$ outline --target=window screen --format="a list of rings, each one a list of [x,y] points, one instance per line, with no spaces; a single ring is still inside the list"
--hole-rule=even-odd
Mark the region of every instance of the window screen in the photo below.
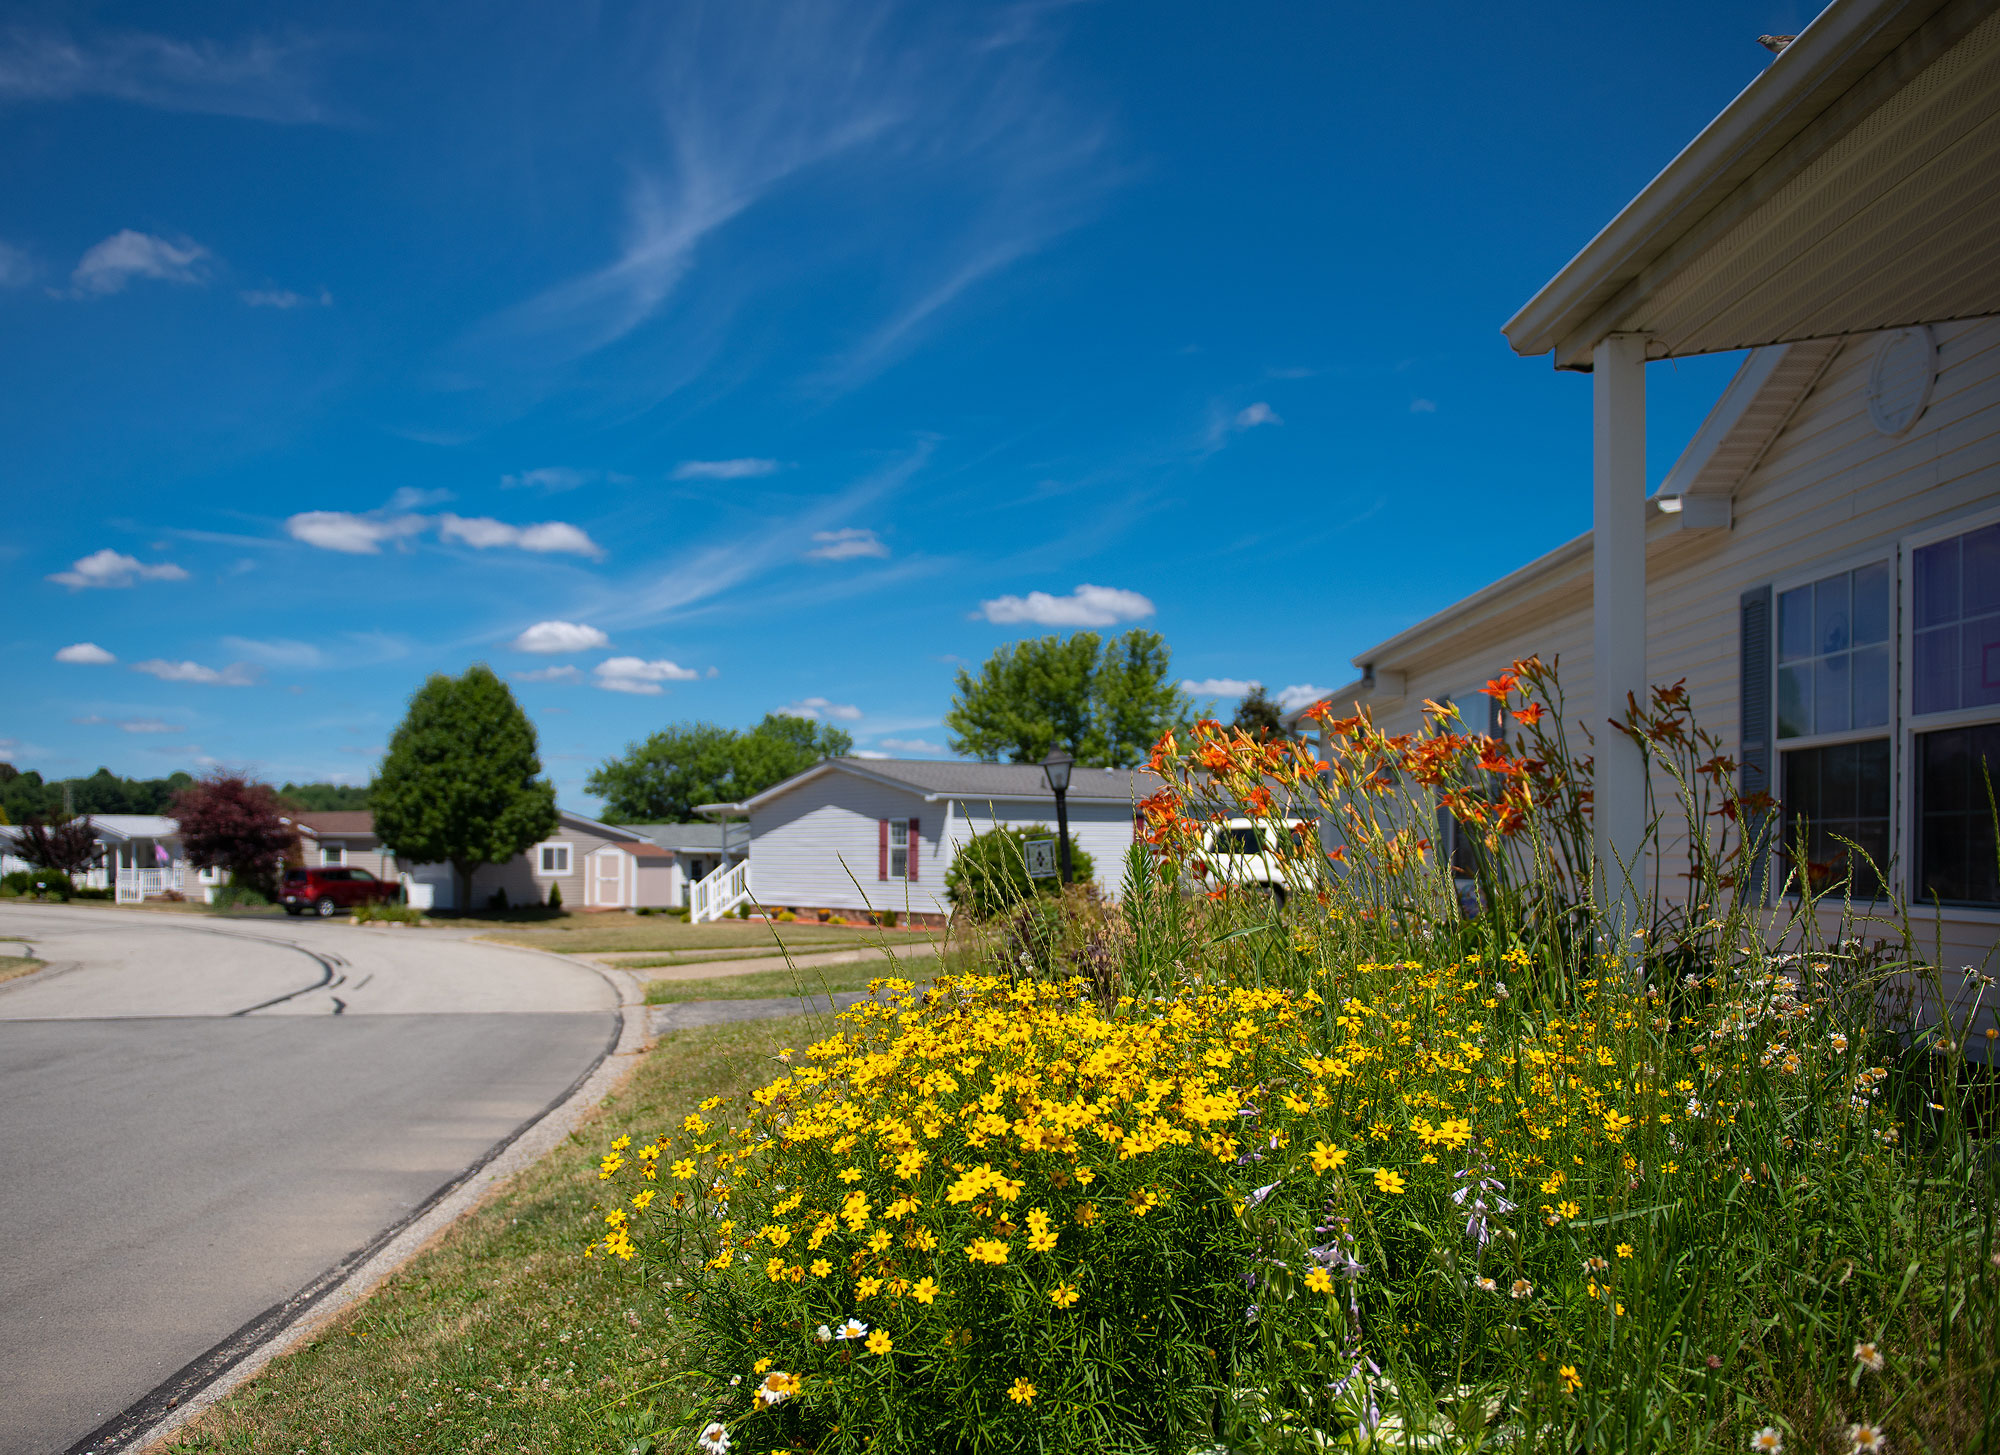
[[[1917,550],[1912,554],[1912,713],[1920,715],[2000,704],[2000,522]]]
[[[908,869],[909,830],[907,820],[889,820],[889,878],[906,878]]]
[[[1889,855],[1890,788],[1888,739],[1873,740],[1786,751],[1782,756],[1783,851],[1787,864],[1817,890],[1846,875],[1852,862],[1854,897],[1867,899],[1880,893],[1879,871],[1887,867]],[[1865,850],[1865,857],[1855,857],[1846,840]],[[1799,841],[1804,836],[1804,863],[1798,861]]]
[[[2000,858],[1996,858],[1994,807],[1988,784],[2000,795],[2000,722],[1917,735],[1913,771],[1916,793],[1916,900],[1985,906],[2000,903]]]
[[[1778,596],[1778,737],[1807,737],[1887,725],[1890,711],[1890,633],[1889,572],[1886,563],[1874,563],[1786,591]]]

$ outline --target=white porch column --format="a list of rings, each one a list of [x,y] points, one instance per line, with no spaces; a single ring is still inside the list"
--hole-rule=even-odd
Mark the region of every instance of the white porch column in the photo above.
[[[1636,744],[1610,723],[1623,718],[1629,696],[1643,705],[1647,691],[1645,548],[1646,451],[1645,337],[1618,333],[1598,342],[1593,353],[1594,494],[1593,501],[1593,688],[1590,728],[1595,742],[1594,842],[1599,902],[1609,931],[1628,949],[1646,874],[1639,857],[1645,829],[1644,759]]]

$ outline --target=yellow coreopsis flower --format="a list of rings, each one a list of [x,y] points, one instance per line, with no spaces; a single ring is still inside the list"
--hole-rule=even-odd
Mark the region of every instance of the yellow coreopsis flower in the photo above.
[[[1378,1191],[1392,1195],[1400,1195],[1406,1191],[1405,1181],[1399,1174],[1379,1167],[1373,1174],[1373,1180]]]
[[[1311,1164],[1315,1173],[1323,1173],[1339,1169],[1348,1157],[1347,1152],[1321,1140],[1316,1140],[1311,1155]]]

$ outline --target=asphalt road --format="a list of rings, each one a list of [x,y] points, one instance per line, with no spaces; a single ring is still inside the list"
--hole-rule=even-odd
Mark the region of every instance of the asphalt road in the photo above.
[[[617,1027],[615,993],[591,970],[430,930],[389,932],[307,920],[222,921],[139,911],[0,905],[0,936],[25,936],[51,969],[0,987],[0,1455],[53,1455],[66,1450],[234,1333],[397,1224],[567,1090],[607,1048]]]

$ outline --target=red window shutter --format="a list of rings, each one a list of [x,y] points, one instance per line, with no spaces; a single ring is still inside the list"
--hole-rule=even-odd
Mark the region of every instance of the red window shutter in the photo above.
[[[918,851],[920,836],[920,820],[912,817],[908,822],[907,867],[907,881],[918,882]]]
[[[889,820],[885,819],[878,820],[879,840],[878,879],[886,882],[889,876]]]

